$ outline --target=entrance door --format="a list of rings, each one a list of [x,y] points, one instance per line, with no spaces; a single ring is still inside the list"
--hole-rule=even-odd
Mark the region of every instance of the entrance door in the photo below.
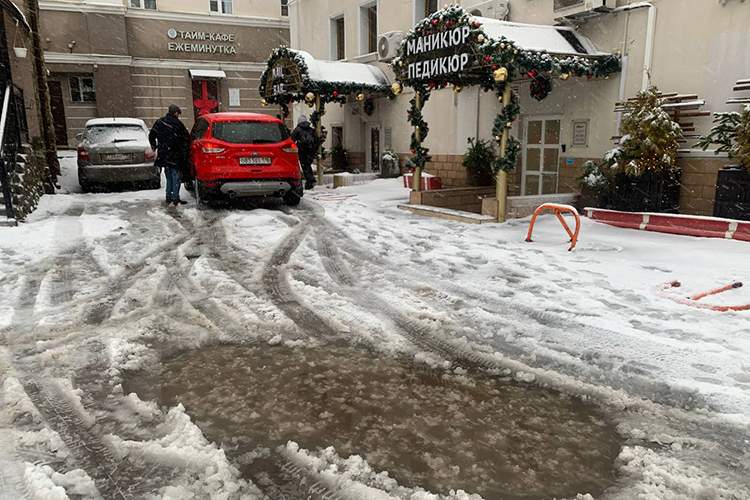
[[[219,112],[218,93],[218,82],[215,80],[193,80],[192,84],[194,113],[195,118],[206,114]]]
[[[66,122],[62,88],[61,82],[56,81],[48,81],[48,87],[50,94],[50,101],[56,140],[56,145],[66,147],[68,146],[68,135]]]
[[[559,162],[560,156],[560,137],[561,121],[560,117],[531,117],[527,120],[525,133],[526,141],[524,150],[522,188],[522,194],[526,196],[548,194],[553,194],[557,192]]]
[[[367,123],[367,140],[366,163],[366,171],[380,171],[380,159],[382,154],[381,147],[381,136],[382,128],[379,123]]]

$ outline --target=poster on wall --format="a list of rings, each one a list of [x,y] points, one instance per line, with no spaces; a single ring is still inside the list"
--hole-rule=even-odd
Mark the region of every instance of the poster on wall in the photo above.
[[[588,120],[581,120],[577,121],[573,121],[573,129],[572,146],[587,146],[588,142]]]
[[[229,88],[229,103],[230,107],[241,107],[240,89],[238,88]]]

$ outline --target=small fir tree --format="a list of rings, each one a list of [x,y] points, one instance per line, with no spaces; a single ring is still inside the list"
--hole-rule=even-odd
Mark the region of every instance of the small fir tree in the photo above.
[[[715,113],[713,121],[713,126],[709,134],[700,138],[702,139],[694,145],[705,151],[712,145],[718,145],[714,154],[726,153],[732,158],[736,160],[750,172],[750,106],[746,106],[742,113],[737,112]]]
[[[678,147],[678,140],[681,136],[680,126],[672,120],[668,113],[662,107],[663,99],[659,98],[659,90],[653,86],[636,94],[636,99],[626,103],[621,128],[623,135],[618,146],[605,154],[605,162],[616,172],[622,172],[633,177],[638,177],[648,172],[670,172],[676,168],[676,155]]]
[[[608,194],[611,188],[611,185],[609,180],[604,173],[602,167],[593,161],[586,161],[581,168],[581,176],[577,178],[580,186],[588,188],[592,190],[601,196]]]
[[[463,158],[463,164],[465,167],[479,171],[491,172],[491,165],[495,154],[493,145],[490,141],[481,139],[469,138],[468,142],[470,146]]]

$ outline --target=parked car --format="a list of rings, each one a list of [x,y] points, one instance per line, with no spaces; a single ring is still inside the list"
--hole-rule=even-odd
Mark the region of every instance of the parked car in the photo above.
[[[209,201],[222,198],[231,199],[242,197],[281,197],[287,205],[298,205],[303,195],[302,175],[296,145],[292,140],[288,130],[281,120],[264,114],[246,113],[215,113],[201,116],[196,122],[191,133],[190,167],[195,196],[199,207]]]
[[[148,139],[148,128],[143,120],[128,118],[102,118],[89,120],[85,126],[85,131],[76,137],[80,142],[78,149],[78,177],[80,186],[84,192],[88,192],[95,186],[127,182],[135,182],[151,189],[159,189],[161,176],[159,169],[154,165],[156,154],[151,148]]]

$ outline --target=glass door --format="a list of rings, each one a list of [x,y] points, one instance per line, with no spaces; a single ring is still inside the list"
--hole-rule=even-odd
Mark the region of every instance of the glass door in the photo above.
[[[525,133],[526,141],[524,148],[522,186],[522,195],[529,196],[547,194],[553,194],[557,192],[559,162],[560,158],[560,137],[561,119],[557,117],[531,117],[527,120]]]

